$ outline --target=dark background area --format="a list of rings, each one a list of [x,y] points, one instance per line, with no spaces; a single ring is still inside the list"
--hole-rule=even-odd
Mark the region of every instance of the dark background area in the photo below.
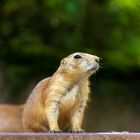
[[[24,103],[27,97],[30,93],[35,85],[42,79],[54,73],[58,67],[61,59],[74,52],[80,51],[100,56],[102,59],[101,65],[102,67],[96,75],[91,77],[91,100],[85,113],[84,128],[88,131],[140,131],[140,49],[140,0],[56,0],[1,0],[0,3],[0,102],[18,104]]]

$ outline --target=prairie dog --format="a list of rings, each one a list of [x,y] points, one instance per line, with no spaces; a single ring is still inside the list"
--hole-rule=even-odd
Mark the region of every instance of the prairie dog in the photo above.
[[[70,130],[72,132],[81,132],[85,131],[81,128],[85,107],[86,107],[89,96],[89,80],[88,82],[89,77],[99,69],[99,57],[85,53],[79,52],[72,54],[61,60],[61,63],[57,71],[50,77],[43,80],[38,83],[32,92],[27,100],[23,113],[23,126],[26,132],[58,132]]]

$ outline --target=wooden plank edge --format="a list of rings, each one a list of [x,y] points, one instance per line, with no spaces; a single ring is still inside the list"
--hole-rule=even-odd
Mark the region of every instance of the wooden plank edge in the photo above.
[[[0,140],[140,140],[140,133],[136,133],[122,132],[124,133],[120,132],[115,132],[109,133],[104,132],[100,132],[98,133],[56,133],[52,134],[48,133],[0,133]]]

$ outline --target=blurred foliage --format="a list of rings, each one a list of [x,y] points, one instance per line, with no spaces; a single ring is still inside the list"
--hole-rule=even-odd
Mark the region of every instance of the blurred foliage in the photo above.
[[[98,55],[102,57],[110,68],[116,69],[121,72],[125,73],[129,70],[134,71],[138,66],[140,69],[140,14],[140,5],[139,0],[104,0],[100,1],[82,0],[77,1],[73,0],[69,1],[65,0],[29,0],[8,0],[6,1],[2,0],[0,4],[0,63],[5,69],[6,75],[12,87],[16,89],[21,86],[23,82],[36,75],[39,75],[44,72],[49,73],[57,67],[60,59],[69,54],[76,51],[82,51]]]
[[[96,96],[94,101],[95,105],[94,110],[90,109],[88,116],[86,127],[90,130],[112,130],[112,128],[118,128],[118,130],[122,130],[122,128],[132,128],[130,130],[139,130],[140,106],[139,99],[140,95],[138,90],[140,84],[139,80],[140,60],[140,0],[59,0],[1,0],[0,3],[0,93],[1,95],[0,102],[24,102],[33,87],[39,80],[52,74],[57,68],[61,59],[73,52],[81,51],[97,55],[102,58],[102,62],[103,70],[101,69],[97,76],[96,85],[92,83],[94,87],[94,96]],[[91,125],[91,119],[95,126]],[[93,77],[91,82],[96,81]]]
[[[103,58],[103,62],[105,62],[104,67],[117,70],[117,72],[125,74],[132,74],[140,68],[140,5],[139,0],[74,0],[69,1],[65,0],[19,0],[0,0],[0,5],[0,65],[4,72],[8,82],[15,94],[25,84],[34,77],[49,75],[57,68],[61,59],[71,53],[77,51],[83,51],[89,53],[98,55]]]

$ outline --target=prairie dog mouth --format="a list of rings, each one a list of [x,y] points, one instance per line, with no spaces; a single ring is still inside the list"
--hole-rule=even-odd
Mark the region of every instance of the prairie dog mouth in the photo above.
[[[99,64],[96,64],[88,66],[87,70],[88,72],[93,71],[95,70],[96,72],[99,68]]]

